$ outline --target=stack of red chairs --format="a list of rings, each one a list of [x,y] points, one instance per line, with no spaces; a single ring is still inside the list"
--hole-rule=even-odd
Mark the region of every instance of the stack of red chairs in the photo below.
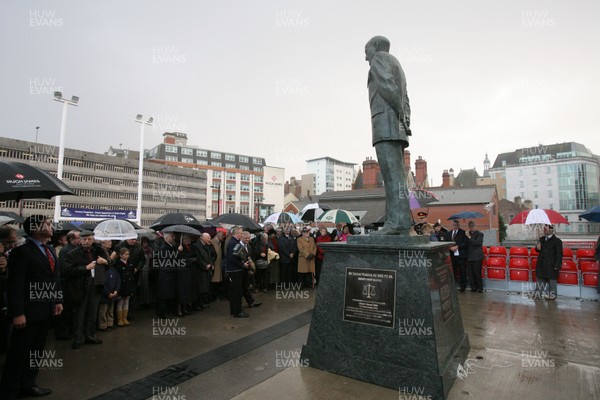
[[[582,284],[585,287],[590,287],[597,288],[598,284],[599,266],[598,261],[585,260],[580,263],[581,268]]]
[[[560,272],[559,270],[558,284],[573,285],[579,285],[577,264],[576,266],[575,262],[571,259],[563,258],[562,266]]]

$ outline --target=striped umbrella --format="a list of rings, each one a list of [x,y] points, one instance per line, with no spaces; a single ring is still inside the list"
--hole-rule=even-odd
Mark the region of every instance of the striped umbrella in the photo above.
[[[357,218],[350,212],[345,210],[339,209],[334,209],[326,212],[319,217],[318,221],[324,222],[341,223],[348,223],[350,224],[359,222]]]

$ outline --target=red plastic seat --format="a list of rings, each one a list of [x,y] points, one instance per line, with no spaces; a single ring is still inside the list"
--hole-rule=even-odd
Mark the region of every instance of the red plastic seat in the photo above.
[[[491,246],[488,254],[490,257],[495,256],[500,256],[505,257],[507,256],[507,252],[505,247],[503,246]]]
[[[558,280],[558,284],[574,285],[578,285],[579,284],[578,279],[578,274],[577,272],[565,271],[561,270],[559,273]]]
[[[506,260],[502,257],[489,257],[487,261],[487,267],[488,269],[492,267],[505,269],[506,265]]]
[[[504,280],[506,279],[506,270],[504,269],[496,268],[492,268],[488,267],[487,270],[487,279]]]
[[[510,248],[509,254],[511,258],[514,257],[523,257],[528,258],[529,256],[529,252],[527,248],[518,246],[514,246]]]
[[[577,266],[574,261],[570,260],[566,259],[568,260],[563,260],[562,264],[561,271],[565,271],[576,272],[578,271]]]
[[[530,266],[529,262],[527,258],[519,258],[521,257],[513,258],[511,257],[509,260],[509,269],[524,269],[529,270]]]
[[[581,272],[584,273],[599,273],[600,269],[599,267],[599,263],[596,261],[583,261],[581,264]]]
[[[537,263],[538,258],[536,257],[532,258],[531,258],[530,262],[530,266],[533,271],[537,270],[536,269]]]
[[[578,260],[581,259],[591,259],[591,260],[595,259],[595,250],[593,249],[577,249],[576,252],[576,257]]]
[[[568,248],[563,248],[563,259],[573,259],[573,253],[572,249]]]
[[[536,247],[532,247],[531,249],[530,247],[530,257],[537,257],[539,256],[539,252]]]
[[[582,282],[583,286],[594,287],[595,289],[598,285],[598,273],[586,273],[582,274]]]
[[[517,269],[510,269],[509,274],[509,280],[514,281],[520,281],[529,282],[529,270]]]
[[[532,282],[536,282],[536,273],[535,269],[532,269],[531,274]]]

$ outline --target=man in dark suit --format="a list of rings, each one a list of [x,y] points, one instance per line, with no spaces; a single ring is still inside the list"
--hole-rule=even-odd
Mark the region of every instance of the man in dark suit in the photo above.
[[[19,397],[36,397],[49,395],[51,390],[35,386],[35,381],[38,371],[34,358],[43,357],[47,335],[53,316],[62,313],[62,295],[59,273],[57,269],[57,258],[53,248],[47,244],[53,234],[52,221],[43,215],[33,215],[25,220],[24,227],[29,236],[24,244],[12,250],[8,265],[9,273],[7,285],[8,303],[8,315],[12,320],[13,330],[0,383],[0,399],[15,399]]]
[[[463,229],[460,228],[460,224],[458,220],[453,220],[452,225],[453,225],[452,229],[447,232],[445,240],[455,242],[455,245],[450,246],[450,254],[455,277],[459,274],[460,284],[460,292],[464,292],[467,285],[467,269],[466,265],[467,259],[467,252],[468,240]]]
[[[226,277],[229,281],[229,290],[230,314],[237,318],[245,318],[250,316],[246,312],[242,310],[243,280],[243,270],[249,268],[249,261],[243,262],[239,256],[240,249],[243,245],[241,242],[243,231],[242,227],[237,226],[232,229],[232,235],[226,247],[226,262],[224,270]]]
[[[483,233],[475,229],[475,224],[473,220],[468,223],[469,230],[465,233],[467,240],[467,264],[471,285],[471,292],[477,292],[482,293],[483,291],[481,271],[482,266],[482,262],[484,258],[483,249],[482,249],[484,237]]]
[[[109,257],[100,244],[94,242],[93,231],[84,230],[80,233],[81,245],[68,253],[65,262],[64,272],[67,278],[73,302],[73,322],[74,340],[72,344],[73,350],[81,347],[84,339],[86,344],[102,344],[101,340],[95,336],[100,297],[103,287],[106,269]]]
[[[379,235],[408,235],[411,227],[411,218],[408,197],[408,190],[404,164],[404,149],[409,146],[410,124],[410,106],[407,91],[405,74],[397,59],[389,53],[390,43],[387,38],[380,36],[374,36],[365,46],[366,59],[369,63],[368,86],[372,128],[372,143],[375,148],[385,186],[386,208],[386,214],[384,226],[372,234]]]
[[[536,288],[534,294],[534,298],[539,298],[540,294],[545,300],[554,300],[557,292],[557,280],[562,264],[562,260],[563,250],[562,241],[554,235],[554,225],[544,225],[544,234],[537,243],[536,247],[539,252],[536,268]]]

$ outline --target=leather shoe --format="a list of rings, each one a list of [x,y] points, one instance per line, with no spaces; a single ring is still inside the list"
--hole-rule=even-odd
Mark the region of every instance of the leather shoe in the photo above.
[[[244,311],[242,311],[236,315],[233,316],[236,318],[245,318],[249,317],[249,314]]]
[[[103,343],[102,340],[101,340],[94,336],[95,337],[86,337],[85,339],[85,343],[88,344],[101,344]]]
[[[18,398],[33,397],[40,397],[49,395],[52,393],[51,389],[46,388],[42,388],[35,386],[26,389],[22,389],[19,391]]]
[[[77,340],[72,343],[72,347],[74,350],[78,349],[82,346],[82,342],[79,340]]]
[[[250,303],[249,307],[258,307],[263,304],[261,303],[263,302],[255,302],[251,304]]]

